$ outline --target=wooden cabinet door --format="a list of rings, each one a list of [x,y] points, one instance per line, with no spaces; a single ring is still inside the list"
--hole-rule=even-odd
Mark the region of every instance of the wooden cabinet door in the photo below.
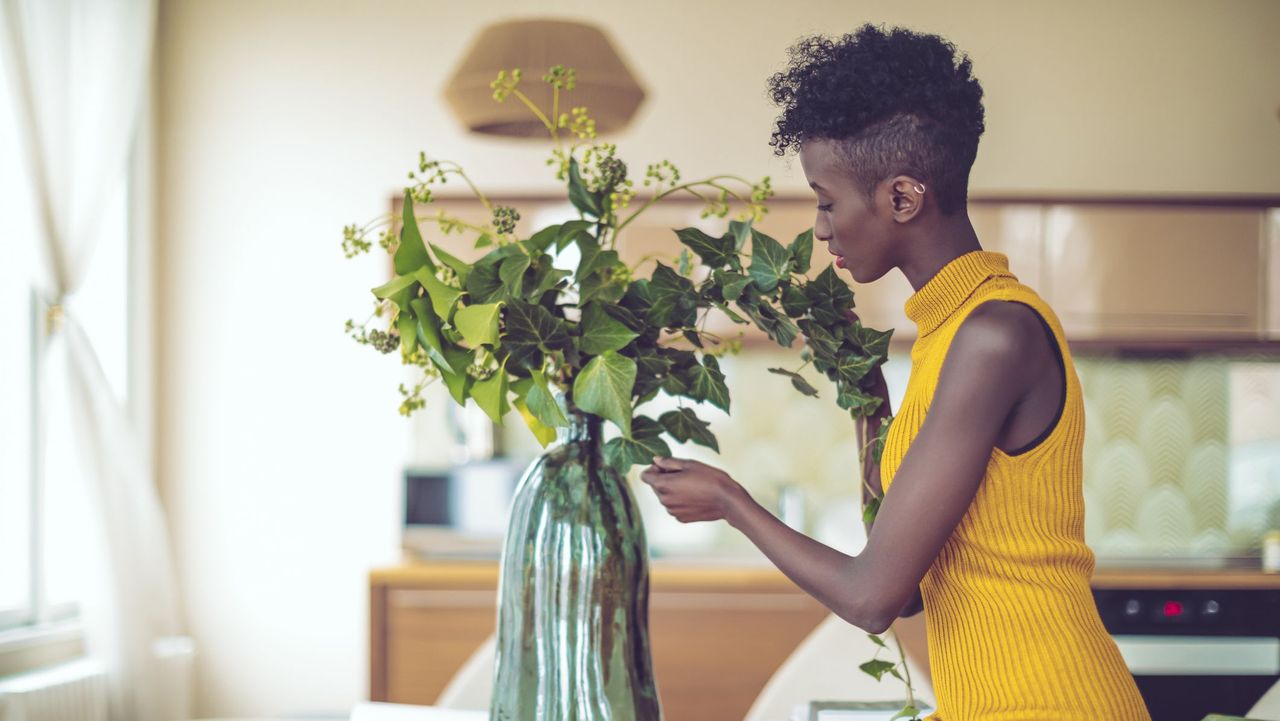
[[[1261,263],[1262,213],[1255,209],[1167,206],[1049,205],[1045,218],[1045,250],[1046,296],[1061,320],[1068,338],[1084,340],[1112,340],[1255,339],[1260,336],[1264,270]]]
[[[653,568],[650,596],[650,639],[657,685],[665,721],[740,721],[773,673],[829,612],[773,569],[669,569]],[[495,630],[497,564],[440,564],[375,571],[371,576],[370,700],[431,706],[459,669]]]

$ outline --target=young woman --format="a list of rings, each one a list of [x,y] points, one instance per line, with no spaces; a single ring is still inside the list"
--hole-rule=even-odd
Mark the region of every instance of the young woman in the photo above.
[[[1082,456],[1084,413],[1081,389],[1058,319],[1045,302],[1011,272],[1005,255],[982,250],[966,211],[967,180],[983,128],[982,90],[967,59],[940,37],[867,26],[837,41],[812,37],[791,48],[789,68],[770,79],[770,94],[782,109],[771,143],[779,154],[795,149],[818,202],[814,233],[857,282],[871,282],[898,268],[916,290],[904,309],[919,331],[911,351],[912,369],[902,406],[891,424],[880,465],[862,469],[870,486],[885,496],[863,552],[851,557],[790,529],[759,505],[725,472],[692,460],[658,458],[642,475],[671,514],[685,522],[725,519],[749,538],[791,579],[842,618],[868,632],[881,633],[921,594],[938,712],[929,718],[948,721],[1149,721],[1150,717],[1116,646],[1101,623],[1089,585],[1095,558],[1083,539]],[[882,374],[873,379],[883,402],[868,431],[891,416]]]

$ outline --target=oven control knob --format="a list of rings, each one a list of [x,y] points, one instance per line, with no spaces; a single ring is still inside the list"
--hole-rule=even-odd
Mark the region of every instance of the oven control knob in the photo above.
[[[1218,602],[1214,600],[1209,600],[1204,603],[1202,614],[1205,616],[1217,616],[1220,611],[1220,606]]]
[[[1131,599],[1126,602],[1124,609],[1124,612],[1127,617],[1137,617],[1141,612],[1141,603],[1136,599]]]

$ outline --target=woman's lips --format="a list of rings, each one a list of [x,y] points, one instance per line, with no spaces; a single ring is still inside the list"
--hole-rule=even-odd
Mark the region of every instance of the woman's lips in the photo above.
[[[838,268],[845,269],[845,260],[843,256],[836,255],[835,264]]]

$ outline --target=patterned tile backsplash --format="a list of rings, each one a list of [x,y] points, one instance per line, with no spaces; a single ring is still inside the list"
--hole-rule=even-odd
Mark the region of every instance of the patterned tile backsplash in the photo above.
[[[1203,355],[1162,358],[1078,354],[1075,359],[1085,393],[1086,413],[1085,465],[1086,539],[1100,558],[1138,556],[1254,556],[1264,531],[1280,527],[1280,358]],[[855,553],[865,541],[857,506],[857,451],[853,421],[834,404],[834,386],[810,370],[804,372],[822,395],[816,399],[800,396],[785,378],[768,372],[769,367],[797,368],[795,353],[754,349],[722,362],[732,394],[732,418],[712,407],[698,408],[719,439],[720,454],[692,444],[673,448],[673,453],[719,466],[745,485],[758,501],[777,512],[784,494],[804,512],[789,517],[807,532],[836,547]],[[725,524],[680,524],[666,514],[646,486],[635,484],[655,554],[750,551],[749,542]],[[907,349],[901,347],[885,367],[895,409],[904,392],[909,365]],[[531,456],[538,450],[521,424],[514,417],[503,433],[511,453]],[[653,418],[677,404],[661,397],[642,409]]]

